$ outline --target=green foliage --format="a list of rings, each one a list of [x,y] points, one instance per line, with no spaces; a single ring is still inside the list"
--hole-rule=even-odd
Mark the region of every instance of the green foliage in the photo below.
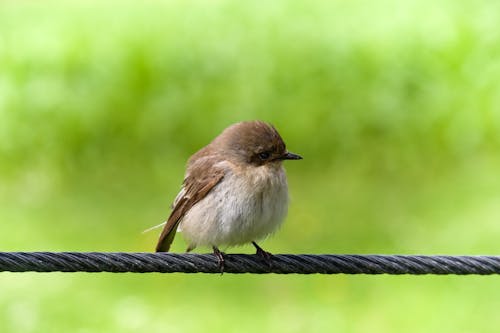
[[[276,124],[291,151],[304,155],[304,161],[287,163],[292,200],[289,217],[281,232],[261,245],[270,252],[495,254],[498,249],[498,217],[500,125],[500,56],[499,3],[491,1],[272,1],[161,1],[153,2],[5,2],[0,5],[0,237],[1,250],[152,251],[157,233],[140,234],[143,230],[164,220],[180,184],[186,159],[231,123],[247,119],[262,119]],[[7,332],[64,331],[90,332],[167,331],[248,331],[321,332],[335,330],[349,332],[493,332],[498,325],[498,287],[485,278],[326,277],[186,276],[47,275],[3,273],[0,277],[4,290],[0,298],[0,331]],[[174,241],[174,251],[184,251],[185,245],[180,237]],[[230,251],[251,251],[247,247]]]

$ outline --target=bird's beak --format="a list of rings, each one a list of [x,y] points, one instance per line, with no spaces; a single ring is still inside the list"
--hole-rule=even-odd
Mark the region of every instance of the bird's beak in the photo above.
[[[302,158],[301,156],[290,152],[286,152],[281,158],[283,160],[301,160]]]

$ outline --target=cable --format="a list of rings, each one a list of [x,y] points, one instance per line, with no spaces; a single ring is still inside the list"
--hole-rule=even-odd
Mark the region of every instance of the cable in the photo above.
[[[417,255],[338,255],[326,254],[322,255],[304,254],[300,255],[286,254],[275,254],[269,263],[258,256],[243,254],[225,254],[225,273],[246,273],[261,274],[265,273],[288,274],[408,274],[416,275],[429,274],[443,275],[448,274],[464,275],[473,274],[483,275],[500,274],[500,256],[453,256],[435,255],[431,256]],[[21,272],[104,272],[123,273],[127,272],[142,273],[158,272],[163,273],[220,273],[218,262],[214,254],[142,253],[104,252],[0,252],[0,271]]]

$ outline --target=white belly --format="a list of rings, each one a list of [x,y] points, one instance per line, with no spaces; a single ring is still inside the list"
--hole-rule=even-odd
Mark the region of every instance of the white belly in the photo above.
[[[284,170],[279,164],[274,166],[264,166],[237,174],[230,171],[225,175],[223,179],[204,199],[199,202],[186,214],[181,223],[182,232],[191,247],[202,246],[240,245],[261,239],[277,230],[287,213],[288,201],[288,191],[286,177]]]

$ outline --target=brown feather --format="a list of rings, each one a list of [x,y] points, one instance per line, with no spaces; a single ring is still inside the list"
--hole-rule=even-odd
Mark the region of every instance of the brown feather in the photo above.
[[[178,199],[161,234],[156,248],[156,252],[167,252],[174,239],[178,226],[184,216],[192,207],[206,196],[222,179],[225,173],[223,169],[214,167],[217,160],[214,156],[206,156],[189,164],[186,177],[183,184],[184,191],[184,195]],[[203,151],[202,149],[199,153]]]

